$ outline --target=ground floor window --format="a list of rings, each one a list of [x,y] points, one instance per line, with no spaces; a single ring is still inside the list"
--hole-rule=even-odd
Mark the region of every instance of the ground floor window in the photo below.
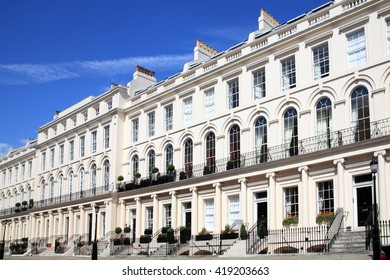
[[[214,231],[214,200],[212,199],[206,199],[204,202],[204,222],[205,228],[210,231]]]
[[[172,219],[171,215],[172,209],[171,204],[166,204],[168,205],[164,205],[164,214],[165,226],[167,227],[171,227],[172,223]]]
[[[317,206],[318,204],[318,209],[317,213],[334,212],[334,194],[333,181],[324,181],[326,182],[321,182],[317,184],[318,188],[318,199]]]
[[[229,197],[229,215],[228,220],[230,225],[232,225],[235,221],[239,220],[239,197],[238,195],[234,195]]]
[[[153,207],[146,207],[146,224],[145,228],[148,229],[153,229]]]
[[[284,203],[285,217],[294,216],[298,216],[299,212],[298,197],[298,187],[289,187],[284,189]]]

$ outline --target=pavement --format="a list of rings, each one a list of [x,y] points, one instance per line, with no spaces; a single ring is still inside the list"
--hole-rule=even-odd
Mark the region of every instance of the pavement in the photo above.
[[[312,254],[295,254],[253,255],[249,255],[234,257],[214,256],[171,256],[167,257],[163,256],[138,256],[116,255],[105,257],[99,256],[97,260],[169,260],[238,260],[372,260],[372,256],[365,253],[348,254],[322,253],[314,253]],[[64,256],[60,255],[46,256],[35,255],[29,256],[19,256],[15,255],[13,256],[4,256],[4,260],[91,260],[91,256]]]

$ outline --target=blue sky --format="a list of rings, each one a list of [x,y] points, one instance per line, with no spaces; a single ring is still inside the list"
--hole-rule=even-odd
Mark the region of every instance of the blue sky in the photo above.
[[[194,45],[198,39],[220,51],[224,50],[247,39],[249,33],[257,30],[260,9],[264,8],[282,23],[329,2],[328,0],[295,1],[283,0],[205,1],[151,0],[145,1],[103,0],[0,0],[0,154],[5,154],[10,148],[23,146],[28,138],[37,138],[36,130],[44,124],[52,120],[55,111],[64,109],[91,95],[99,95],[107,89],[112,82],[126,85],[131,78],[137,64],[156,72],[156,76],[159,81],[181,71],[185,62],[192,61]]]

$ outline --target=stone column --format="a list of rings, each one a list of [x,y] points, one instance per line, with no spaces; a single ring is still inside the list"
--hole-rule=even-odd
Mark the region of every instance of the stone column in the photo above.
[[[277,225],[276,220],[276,178],[275,173],[270,173],[266,174],[267,179],[268,177],[269,183],[268,193],[267,200],[267,206],[269,210],[268,213],[269,213],[268,218],[269,223],[268,227],[271,229],[276,229]]]
[[[136,238],[139,238],[141,234],[141,220],[143,215],[142,214],[142,209],[141,200],[138,196],[137,198],[134,198],[134,199],[136,203]]]
[[[75,234],[74,231],[74,213],[72,208],[68,208],[69,216],[69,227],[68,232],[69,230],[69,236],[68,238],[74,235]],[[74,240],[70,240],[71,243]]]
[[[36,238],[35,231],[35,219],[33,214],[31,212],[29,215],[29,222],[28,233],[29,241],[31,241],[31,239]]]
[[[59,210],[58,211],[59,215],[58,226],[58,235],[63,236],[66,234],[63,231],[64,215],[63,211],[61,209]]]
[[[247,184],[246,186],[247,179],[245,178],[241,178],[237,180],[240,185],[241,190],[240,195],[240,219],[243,221],[244,225],[247,221]]]
[[[299,211],[299,222],[301,226],[306,227],[309,225],[309,209],[308,180],[308,167],[306,166],[302,166],[304,167],[299,167],[298,170],[301,174],[301,180],[302,186],[300,191],[298,192],[301,194],[302,202],[300,203],[302,207],[302,211]]]
[[[40,213],[40,221],[39,236],[37,237],[42,238],[44,238],[45,237],[44,232],[44,224],[45,226],[44,214],[42,213]]]
[[[215,222],[215,227],[214,232],[219,232],[222,228],[221,222],[222,223],[221,217],[222,219],[221,206],[221,183],[214,183],[213,186],[215,189],[215,195],[214,208],[215,218],[214,216]]]
[[[110,232],[114,229],[111,228],[111,212],[110,205],[110,201],[104,201],[105,209],[105,217],[106,233]],[[110,236],[107,238],[109,239],[112,237]]]
[[[159,211],[158,196],[155,194],[150,197],[153,199],[153,233],[157,232],[159,229]]]
[[[377,200],[379,212],[378,220],[384,220],[387,216],[387,215],[388,210],[386,201],[387,196],[386,183],[386,171],[385,160],[384,156],[386,155],[386,151],[384,149],[383,151],[379,151],[374,153],[374,156],[378,158],[378,162],[377,183],[376,185],[377,189]]]
[[[16,239],[18,240],[22,238],[22,229],[23,227],[22,222],[22,218],[20,217],[18,217],[18,226],[17,235]]]
[[[196,235],[198,231],[198,196],[197,189],[196,187],[194,188],[190,188],[190,190],[192,193],[192,209],[191,218],[192,222],[191,231],[192,235]]]
[[[11,240],[14,240],[16,238],[15,233],[16,224],[15,219],[11,219],[11,226],[12,224],[11,233]]]
[[[48,241],[48,243],[50,243],[52,247],[53,248],[54,248],[55,240],[53,233],[53,226],[54,222],[53,219],[53,215],[52,211],[48,211],[49,225],[49,232],[47,237],[49,238]]]
[[[332,161],[336,166],[337,164],[337,169],[338,189],[338,208],[345,208],[345,198],[344,200],[345,195],[344,176],[344,164],[345,160],[343,158]]]
[[[175,229],[177,228],[177,198],[175,190],[168,193],[171,195],[171,220],[172,228]]]
[[[120,211],[120,224],[119,226],[123,229],[125,226],[126,208],[125,205],[125,202],[122,198],[120,201],[119,199]]]
[[[85,232],[85,213],[84,206],[79,206],[80,212],[80,227],[79,231],[80,230],[79,234],[82,236]]]

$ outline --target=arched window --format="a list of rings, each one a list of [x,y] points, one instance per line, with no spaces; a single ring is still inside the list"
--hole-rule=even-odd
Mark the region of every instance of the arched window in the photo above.
[[[187,178],[193,177],[192,176],[193,158],[193,143],[192,139],[187,139],[184,145],[184,165],[185,171]]]
[[[40,189],[41,193],[41,203],[43,204],[45,199],[46,185],[45,181],[43,180],[41,183],[41,191]]]
[[[72,171],[69,175],[69,180],[68,185],[69,183],[68,188],[69,188],[68,190],[69,198],[71,201],[72,197],[73,190],[74,184],[74,174]]]
[[[267,161],[267,122],[265,118],[261,117],[256,120],[255,125],[255,142],[256,162],[258,163],[262,163]]]
[[[58,191],[59,201],[61,202],[62,200],[64,184],[64,179],[62,174],[59,178]]]
[[[296,109],[292,108],[290,108],[285,112],[284,117],[284,135],[285,151],[285,155],[286,157],[290,156],[294,156],[298,154],[298,122],[297,113]]]
[[[134,155],[132,159],[132,174],[134,178],[136,174],[139,173],[139,159],[138,155]]]
[[[318,101],[316,107],[317,129],[318,145],[319,149],[331,148],[331,136],[330,138],[332,127],[332,104],[329,98],[325,97]]]
[[[155,166],[155,154],[154,150],[151,150],[148,155],[148,172],[150,176],[152,173],[152,171]]]
[[[23,202],[25,199],[25,193],[24,188],[21,188],[20,193],[20,202]]]
[[[211,132],[207,134],[206,139],[206,164],[207,168],[206,168],[204,173],[214,173],[215,171],[215,159],[216,153],[215,134],[212,132]]]
[[[166,148],[165,151],[165,166],[166,170],[168,170],[168,166],[173,164],[173,146],[169,144]]]
[[[93,164],[91,168],[91,189],[93,194],[96,195],[97,179],[97,171],[96,164]]]
[[[354,137],[355,142],[361,141],[363,140],[370,139],[370,120],[369,103],[369,99],[368,90],[362,86],[358,86],[353,92],[351,96],[351,124],[354,129],[355,133]]]
[[[79,189],[80,197],[83,197],[84,193],[85,176],[85,172],[83,167],[80,171],[79,178]]]
[[[104,190],[105,191],[109,191],[109,186],[110,170],[110,165],[108,160],[106,160],[103,165],[103,170],[104,168],[103,174]]]
[[[32,198],[32,190],[31,186],[28,186],[27,189],[27,199],[29,202]]]
[[[49,198],[51,204],[54,200],[54,179],[55,178],[51,177],[50,182],[49,197]]]
[[[5,194],[4,193],[2,194],[1,205],[2,215],[6,214],[4,212],[6,203]]]
[[[233,125],[235,126],[232,126],[229,132],[230,156],[230,161],[232,162],[232,166],[229,162],[227,168],[235,168],[240,167],[240,127],[237,125]]]

